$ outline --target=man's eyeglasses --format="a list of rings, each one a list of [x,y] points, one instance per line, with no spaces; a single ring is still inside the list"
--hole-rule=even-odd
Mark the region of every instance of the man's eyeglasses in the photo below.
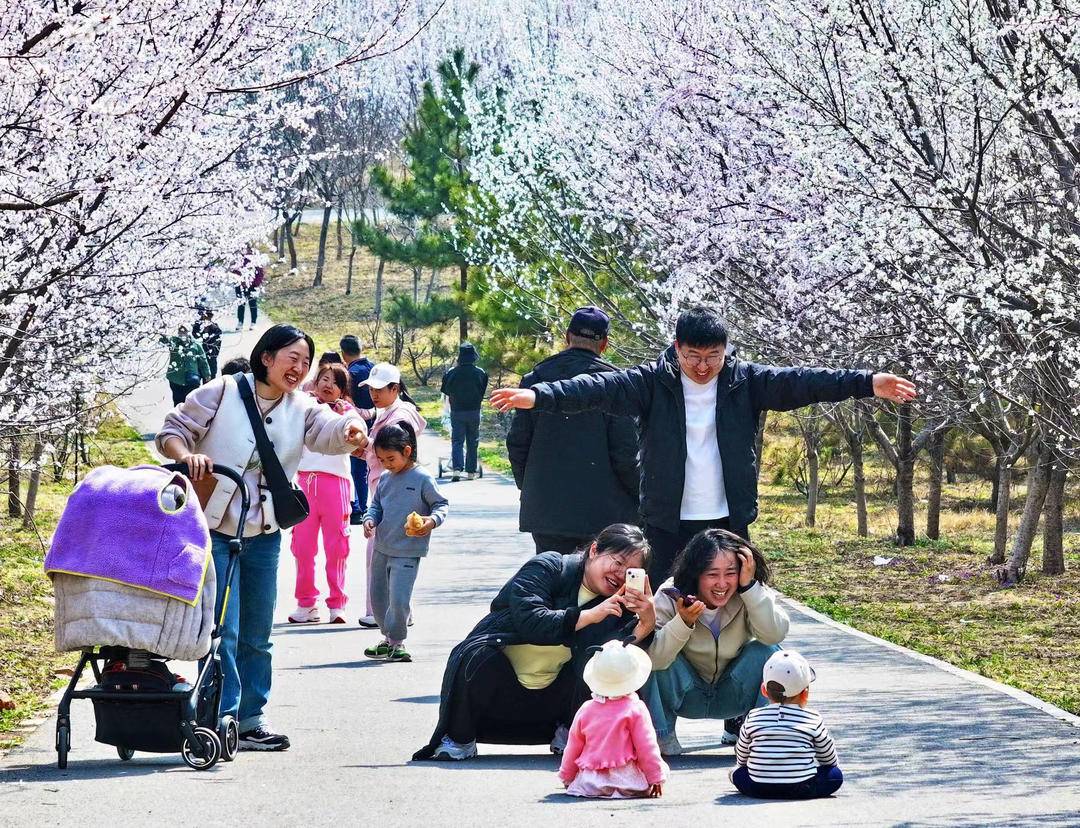
[[[714,368],[718,367],[723,364],[725,358],[723,354],[705,357],[679,354],[689,367],[697,367],[703,364],[709,367]]]

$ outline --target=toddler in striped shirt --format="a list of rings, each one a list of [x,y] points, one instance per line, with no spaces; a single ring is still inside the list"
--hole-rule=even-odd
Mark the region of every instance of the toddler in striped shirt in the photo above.
[[[737,765],[730,775],[731,780],[741,793],[753,797],[775,799],[807,799],[830,796],[840,788],[843,782],[833,741],[820,715],[806,708],[809,696],[809,685],[817,676],[802,654],[788,650],[782,650],[773,654],[765,664],[761,691],[771,704],[750,711],[742,725],[735,750]]]

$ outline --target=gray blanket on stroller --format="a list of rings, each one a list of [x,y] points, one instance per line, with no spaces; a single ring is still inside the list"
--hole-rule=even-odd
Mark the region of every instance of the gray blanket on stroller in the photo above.
[[[216,594],[216,574],[212,558],[208,565],[200,598],[194,606],[159,594],[102,579],[59,573],[53,573],[55,600],[55,643],[57,651],[70,651],[92,646],[120,646],[144,650],[172,659],[191,661],[204,657],[209,650]]]

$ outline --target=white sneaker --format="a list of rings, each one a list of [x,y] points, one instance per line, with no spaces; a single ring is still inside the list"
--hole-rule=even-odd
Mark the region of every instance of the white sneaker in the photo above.
[[[452,740],[448,735],[444,735],[438,747],[435,751],[432,757],[434,760],[445,761],[460,761],[476,757],[478,754],[475,740],[465,744],[459,744]]]
[[[253,323],[251,325],[250,323],[248,330],[251,331],[255,330],[256,325]]]
[[[239,332],[243,330],[243,324],[238,322],[234,330],[237,332]]]
[[[738,740],[738,734],[731,733],[725,730],[721,736],[720,745],[731,746],[736,744]]]
[[[366,615],[359,619],[359,626],[366,629],[378,629],[378,624],[372,615]]]
[[[317,606],[306,607],[298,606],[288,617],[289,623],[319,623],[321,620]]]
[[[477,475],[475,472],[471,472],[466,474],[467,480],[472,480],[476,479]]]
[[[344,611],[340,609],[328,608],[330,616],[329,619],[329,623],[334,624],[344,624],[348,622]]]
[[[550,744],[550,752],[557,756],[561,756],[564,752],[568,742],[569,734],[569,728],[565,725],[560,724],[557,728]]]
[[[677,737],[674,731],[659,741],[660,752],[662,756],[677,756],[683,754],[684,750]]]

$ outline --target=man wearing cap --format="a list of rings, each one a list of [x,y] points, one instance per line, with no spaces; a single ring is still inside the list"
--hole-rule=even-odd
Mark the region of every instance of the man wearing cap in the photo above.
[[[815,403],[876,396],[903,404],[917,396],[912,382],[892,374],[861,370],[766,366],[745,361],[728,352],[728,328],[716,310],[699,305],[679,314],[673,344],[653,363],[615,372],[591,373],[571,379],[540,382],[527,389],[500,389],[491,396],[496,410],[519,409],[561,414],[595,411],[640,417],[641,511],[653,553],[649,574],[651,584],[660,584],[667,578],[676,555],[697,532],[707,528],[726,528],[748,539],[750,524],[757,518],[757,462],[755,443],[759,414],[766,410],[790,410]]]
[[[519,529],[533,535],[537,553],[553,550],[568,554],[589,543],[602,528],[614,523],[638,523],[638,478],[636,425],[633,418],[595,411],[577,415],[518,410],[514,415],[506,443],[516,483],[521,492]],[[616,370],[600,357],[608,346],[609,319],[601,309],[590,306],[575,310],[565,334],[566,349],[536,365],[523,379],[521,387],[527,389],[539,383],[550,383],[581,375],[593,375]]]
[[[477,472],[479,432],[481,417],[481,407],[488,383],[488,374],[477,365],[477,351],[471,343],[465,342],[460,344],[457,365],[444,375],[441,385],[441,391],[449,400],[450,409],[452,450],[451,455],[452,481],[458,481],[463,468],[469,480],[474,479]]]

